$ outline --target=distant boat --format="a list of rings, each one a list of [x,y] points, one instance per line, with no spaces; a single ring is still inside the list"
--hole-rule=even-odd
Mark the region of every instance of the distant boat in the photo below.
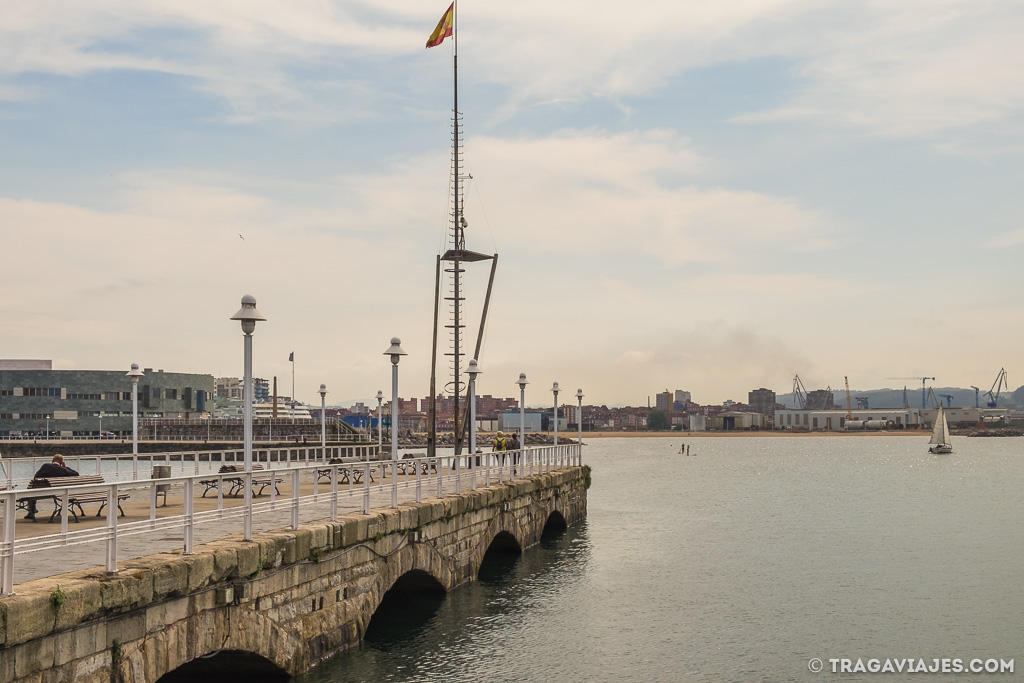
[[[940,403],[938,412],[929,443],[933,445],[929,448],[929,453],[939,454],[952,453],[951,439],[947,420],[945,416],[943,408]]]

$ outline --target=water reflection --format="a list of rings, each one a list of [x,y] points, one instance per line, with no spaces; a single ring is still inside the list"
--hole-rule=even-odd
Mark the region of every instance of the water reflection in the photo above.
[[[396,592],[393,600],[385,599],[372,621],[361,647],[344,652],[297,679],[293,683],[339,683],[353,681],[437,681],[520,680],[537,662],[538,649],[558,650],[559,634],[546,631],[549,621],[547,613],[557,595],[566,593],[587,565],[591,549],[585,522],[561,532],[546,534],[542,542],[518,555],[505,546],[487,555],[476,582],[458,588],[446,595]]]

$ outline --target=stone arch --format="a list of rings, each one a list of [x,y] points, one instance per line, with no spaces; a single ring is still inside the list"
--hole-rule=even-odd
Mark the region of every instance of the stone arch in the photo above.
[[[487,553],[497,540],[500,549],[515,546],[520,554],[528,544],[526,540],[527,536],[512,513],[502,512],[493,517],[486,530],[481,536],[472,555],[469,568],[471,576],[478,576],[482,564]]]
[[[409,631],[422,627],[437,610],[448,592],[436,577],[423,569],[411,569],[398,577],[386,591],[376,600],[372,611],[365,612],[359,631],[359,640],[379,638],[387,640],[406,635]]]
[[[122,680],[138,683],[155,683],[168,674],[200,658],[220,652],[230,652],[239,657],[249,656],[264,661],[291,676],[301,673],[309,667],[303,643],[267,616],[253,609],[230,605],[208,610],[166,625],[160,632],[122,646],[126,653],[122,666]]]
[[[216,654],[208,658],[198,657],[167,673],[158,679],[156,683],[194,683],[198,681],[217,681],[246,679],[256,681],[287,681],[292,677],[289,673],[261,655],[240,651],[228,650]]]
[[[568,526],[567,522],[561,511],[554,509],[547,517],[541,531],[541,539],[555,534],[559,534],[567,530]]]

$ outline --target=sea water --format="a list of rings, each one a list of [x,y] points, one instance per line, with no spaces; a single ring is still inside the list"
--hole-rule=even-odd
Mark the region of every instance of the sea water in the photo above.
[[[478,581],[374,620],[372,638],[296,679],[300,683],[356,681],[801,681],[878,679],[871,673],[832,674],[833,666],[924,660],[1014,660],[1016,673],[1024,666],[1024,438],[955,438],[953,455],[928,455],[925,436],[686,437],[594,439],[584,449],[584,461],[593,468],[587,519],[508,562],[492,565]],[[974,680],[990,676],[939,674],[927,680]],[[883,674],[884,680],[920,680],[921,674]],[[692,456],[678,455],[684,441]]]

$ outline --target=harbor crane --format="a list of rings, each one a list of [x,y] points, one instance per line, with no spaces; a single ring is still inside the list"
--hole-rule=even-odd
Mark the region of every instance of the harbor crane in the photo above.
[[[979,394],[980,390],[979,387],[973,386],[971,386],[972,390],[973,388],[975,392],[976,404],[976,409],[980,407],[979,398]]]
[[[925,382],[929,380],[934,381],[935,377],[912,376],[914,377],[889,377],[885,379],[909,379],[920,380],[922,383],[922,409],[927,408],[927,395]]]
[[[793,383],[793,393],[797,410],[804,410],[806,407],[806,391],[803,384],[798,375],[795,375]]]
[[[987,408],[996,408],[999,396],[1002,389],[1009,389],[1009,385],[1005,369],[1001,368],[990,390],[985,394],[988,398],[987,403]]]
[[[951,408],[951,401],[953,397],[952,395],[941,394],[937,396],[941,399],[945,399],[947,404],[947,408]]]
[[[928,388],[927,393],[928,405],[933,409],[938,409],[941,405],[941,401],[935,393],[933,388]]]
[[[869,410],[869,396],[855,396],[854,399],[857,403],[858,410]]]

